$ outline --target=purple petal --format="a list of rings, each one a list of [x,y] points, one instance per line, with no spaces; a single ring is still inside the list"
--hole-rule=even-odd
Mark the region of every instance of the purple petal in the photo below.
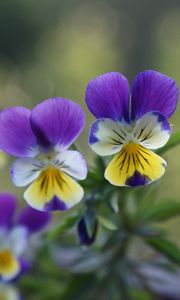
[[[130,94],[129,85],[127,79],[121,74],[117,72],[111,72],[103,75],[99,76],[93,80],[91,80],[87,87],[86,92],[86,102],[89,109],[93,115],[97,118],[109,118],[114,120],[118,120],[122,118],[129,122],[129,116]]]
[[[165,75],[155,71],[149,70],[138,74],[134,81],[132,91],[132,119],[138,119],[146,113],[152,111],[157,111],[161,113],[164,117],[169,118],[174,112],[176,108],[178,99],[178,88],[175,81]]]
[[[127,185],[133,187],[139,186],[143,186],[147,184],[149,181],[149,180],[146,176],[141,174],[137,171],[135,171],[135,173],[131,177],[127,179],[126,184]]]
[[[50,221],[51,217],[51,215],[47,212],[42,212],[34,209],[30,207],[25,207],[22,212],[17,223],[24,226],[28,229],[30,233],[33,233],[41,230],[45,228]]]
[[[13,217],[16,210],[17,204],[17,200],[15,196],[9,193],[0,193],[0,226],[7,227],[11,226]]]
[[[20,266],[20,272],[10,281],[13,283],[15,283],[20,277],[24,275],[30,270],[31,266],[29,262],[23,257],[21,257],[20,259],[19,257],[19,261],[18,259]]]
[[[33,133],[30,126],[30,117],[31,111],[23,107],[13,107],[4,110],[0,114],[0,135],[1,133],[0,142],[0,148],[4,151],[11,155],[19,157],[32,157],[36,155],[35,150],[37,143],[36,138]]]
[[[58,145],[61,149],[67,149],[75,140],[83,129],[85,120],[84,112],[80,106],[72,101],[62,98],[52,98],[45,101],[39,104],[32,110],[31,119],[31,125],[34,132],[37,137],[39,142],[43,147],[48,148]]]
[[[19,259],[21,267],[21,271],[19,275],[21,276],[22,275],[28,272],[31,267],[30,263],[28,263],[30,262],[25,259],[27,258],[22,257]]]
[[[67,205],[56,196],[54,196],[52,200],[49,203],[45,204],[44,209],[46,211],[56,211],[54,210],[66,211],[68,209]]]

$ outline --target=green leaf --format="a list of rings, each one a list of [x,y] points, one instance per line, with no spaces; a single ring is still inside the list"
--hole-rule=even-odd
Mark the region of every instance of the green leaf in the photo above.
[[[178,264],[180,264],[180,249],[177,245],[170,241],[164,238],[158,237],[153,237],[149,238],[146,238],[145,241],[152,247],[157,250],[170,260],[175,263]]]
[[[48,233],[47,237],[49,240],[53,240],[57,238],[62,234],[69,229],[73,228],[78,221],[80,221],[81,215],[79,214],[77,215],[75,215],[67,218],[63,223],[56,227],[53,231],[49,232]]]
[[[134,300],[152,300],[155,298],[148,293],[148,292],[136,289],[131,290],[131,293],[130,293],[133,299]]]
[[[60,299],[63,300],[75,300],[86,299],[87,297],[88,296],[93,293],[93,289],[95,284],[97,283],[97,279],[94,274],[93,274],[89,273],[91,274],[76,275],[76,277],[73,277],[71,281],[69,283],[66,290],[65,291],[61,296]]]
[[[165,200],[167,201],[162,201],[159,203],[154,203],[146,205],[139,210],[137,215],[137,219],[140,220],[153,222],[151,221],[164,221],[176,216],[180,215],[180,203],[170,200]]]
[[[135,234],[140,236],[143,237],[162,237],[166,236],[166,232],[164,230],[154,227],[144,226],[142,227],[137,227],[134,232]]]
[[[118,230],[118,229],[117,225],[110,220],[104,217],[105,216],[98,215],[97,218],[100,224],[107,229],[111,230],[112,231]]]
[[[94,170],[97,171],[95,172],[99,174],[99,178],[100,177],[104,179],[104,173],[106,166],[102,157],[100,156],[96,156],[95,161],[95,165]]]
[[[163,154],[172,148],[173,148],[178,145],[180,144],[180,132],[178,132],[173,135],[165,146],[157,151],[158,154]]]
[[[115,193],[110,197],[109,202],[110,203],[108,203],[111,209],[114,213],[118,213],[119,212],[119,208],[118,195],[119,194]]]

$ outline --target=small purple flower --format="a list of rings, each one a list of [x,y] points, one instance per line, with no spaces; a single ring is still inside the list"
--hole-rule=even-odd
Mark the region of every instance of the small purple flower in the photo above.
[[[9,282],[15,279],[27,271],[29,267],[29,263],[24,256],[27,250],[32,234],[36,233],[44,228],[49,222],[51,217],[48,212],[42,212],[35,210],[31,207],[27,207],[23,209],[19,216],[14,219],[17,208],[17,203],[16,198],[14,195],[7,193],[0,193],[0,282]]]
[[[147,184],[160,178],[165,173],[166,162],[160,157],[152,151],[164,146],[167,142],[171,133],[171,127],[167,120],[175,111],[178,99],[178,88],[174,80],[156,71],[149,70],[138,74],[133,83],[131,94],[127,79],[122,74],[115,72],[107,73],[96,78],[88,84],[86,92],[86,102],[89,109],[97,119],[92,125],[90,132],[89,143],[93,150],[98,154],[104,156],[116,154],[106,169],[105,173],[105,177],[111,184],[119,186],[138,186]]]
[[[87,175],[87,165],[82,155],[77,151],[67,150],[79,135],[83,128],[85,119],[83,111],[79,105],[69,100],[62,98],[54,98],[46,100],[38,105],[31,111],[23,107],[12,107],[1,112],[0,117],[0,130],[1,134],[0,141],[0,148],[9,154],[14,156],[19,157],[13,164],[11,170],[11,177],[14,184],[19,187],[30,185],[24,193],[24,197],[29,205],[38,210],[46,211],[57,210],[66,210],[78,203],[83,198],[83,189],[72,177],[81,180],[85,179]]]
[[[97,232],[98,224],[97,220],[95,220],[95,222],[92,234],[90,236],[90,232],[89,234],[86,223],[84,218],[82,218],[78,224],[77,231],[78,229],[78,234],[80,242],[82,245],[86,245],[89,246],[94,243],[94,240],[95,242]]]

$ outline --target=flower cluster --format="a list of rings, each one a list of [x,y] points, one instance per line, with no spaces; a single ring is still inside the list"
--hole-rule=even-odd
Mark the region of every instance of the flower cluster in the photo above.
[[[122,74],[113,72],[98,77],[90,82],[86,91],[86,101],[89,109],[97,119],[91,126],[89,142],[93,150],[100,155],[105,156],[116,154],[105,171],[105,178],[114,185],[123,186],[136,186],[146,184],[158,179],[165,173],[166,162],[152,151],[164,146],[170,137],[171,128],[167,120],[175,110],[178,98],[178,89],[175,81],[164,75],[155,71],[146,71],[139,74],[134,81],[131,95],[127,79]],[[85,160],[78,151],[67,150],[76,139],[84,127],[84,113],[79,105],[69,100],[62,98],[47,99],[31,111],[23,107],[14,107],[6,109],[0,113],[0,148],[7,153],[17,157],[11,168],[11,176],[13,183],[17,186],[23,186],[30,185],[24,194],[25,200],[34,208],[40,210],[66,210],[79,202],[83,196],[83,190],[71,177],[81,180],[86,178],[87,168]]]
[[[50,98],[35,106],[32,110],[19,106],[8,108],[0,112],[0,166],[2,153],[4,152],[15,157],[10,170],[11,179],[16,187],[27,187],[24,193],[24,199],[29,205],[14,219],[17,206],[15,197],[10,194],[0,194],[0,281],[5,283],[13,280],[25,272],[29,265],[24,256],[31,235],[43,229],[50,221],[49,211],[59,210],[64,211],[69,209],[81,201],[84,195],[83,187],[76,181],[87,179],[87,166],[86,161],[82,154],[70,147],[79,136],[85,125],[85,117],[82,108],[77,104],[70,100],[62,98]],[[108,156],[115,155],[106,168],[104,176],[112,185],[134,187],[148,184],[160,178],[164,174],[167,162],[154,152],[168,142],[171,132],[171,126],[168,121],[176,109],[178,98],[178,89],[174,80],[158,72],[149,70],[138,74],[133,83],[131,92],[127,79],[121,74],[116,72],[107,73],[91,80],[86,89],[86,102],[89,109],[96,119],[92,124],[89,137],[89,145],[99,156]],[[89,245],[95,241],[98,225],[98,220],[94,218],[93,231],[89,231],[87,219],[84,212],[78,224],[78,233],[81,244]]]
[[[28,246],[32,235],[42,230],[46,227],[49,222],[51,217],[47,211],[43,213],[34,209],[30,207],[27,207],[22,210],[20,214],[16,216],[17,205],[17,201],[15,196],[11,194],[7,193],[1,193],[0,196],[0,282],[8,282],[13,280],[18,277],[22,274],[27,271],[30,266],[29,262],[26,257],[25,253],[27,252]]]

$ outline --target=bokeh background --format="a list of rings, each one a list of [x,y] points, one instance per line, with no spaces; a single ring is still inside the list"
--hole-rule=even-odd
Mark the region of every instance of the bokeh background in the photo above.
[[[122,72],[132,82],[134,76],[139,72],[145,69],[154,69],[173,77],[180,86],[180,0],[174,0],[93,0],[89,1],[81,0],[38,0],[5,0],[0,0],[0,109],[15,105],[22,105],[31,108],[37,103],[50,97],[61,96],[74,100],[81,104],[85,111],[87,116],[86,128],[78,141],[78,146],[86,156],[89,164],[93,164],[93,153],[88,147],[88,128],[92,118],[84,103],[85,88],[89,80],[105,72],[114,71]],[[179,147],[165,155],[169,165],[164,176],[161,181],[159,197],[174,198],[180,201],[180,193],[179,180],[180,166]],[[21,195],[21,191],[13,186],[9,178],[8,167],[11,159],[7,158],[7,164],[1,168],[0,177],[0,191],[12,191]],[[180,243],[178,231],[179,218],[165,224],[171,230],[173,239]],[[174,132],[178,132],[180,125],[180,105],[171,121]]]

